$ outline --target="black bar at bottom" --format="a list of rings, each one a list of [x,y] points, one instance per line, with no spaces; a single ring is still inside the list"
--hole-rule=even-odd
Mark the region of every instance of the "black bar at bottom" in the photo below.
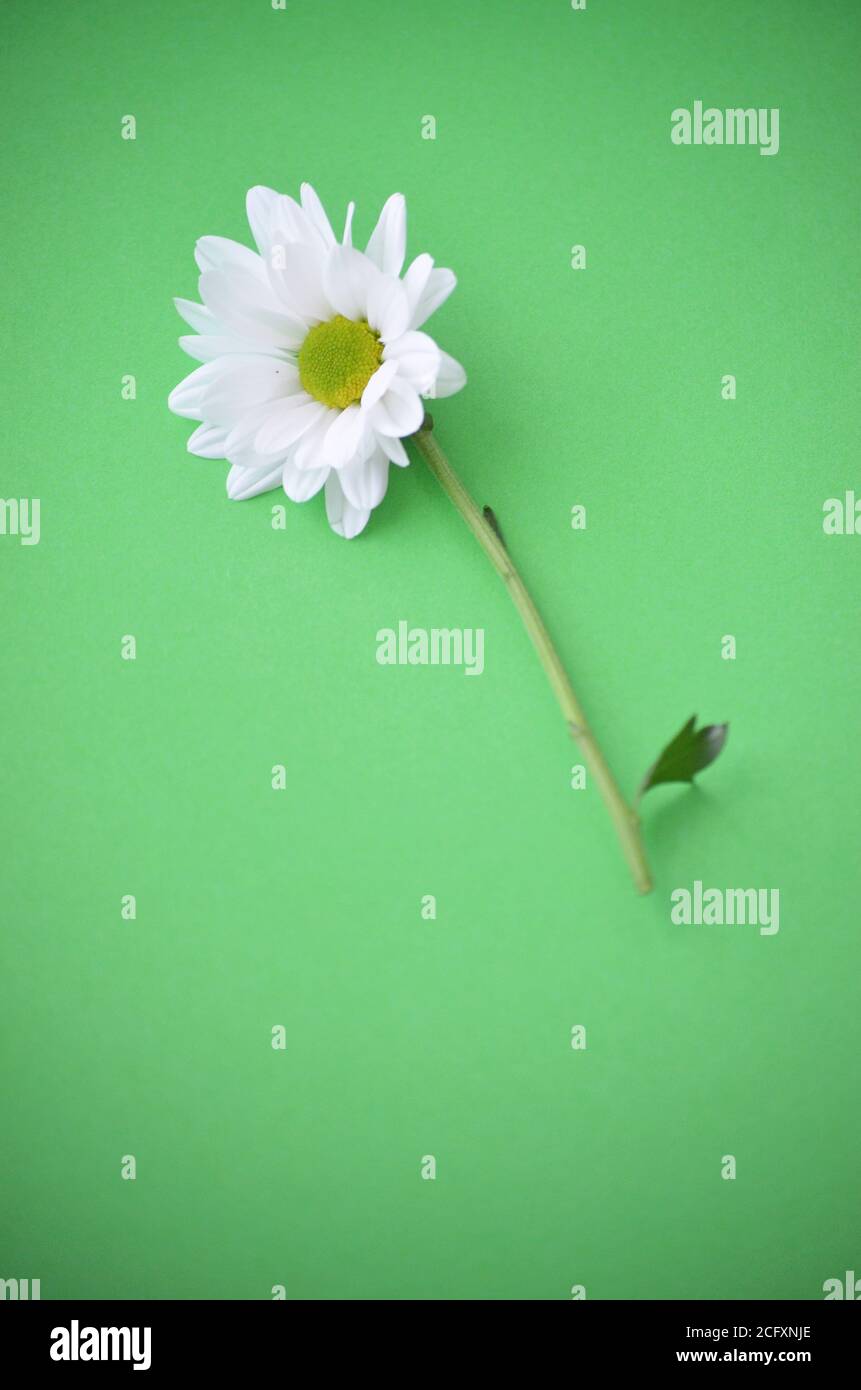
[[[857,1364],[858,1303],[849,1308],[838,1302],[653,1302],[597,1301],[569,1302],[559,1317],[543,1316],[537,1344],[533,1320],[506,1310],[504,1329],[486,1328],[472,1303],[468,1328],[437,1310],[411,1313],[403,1302],[377,1326],[366,1302],[362,1304],[361,1322],[352,1330],[349,1303],[190,1301],[83,1301],[5,1302],[0,1309],[0,1343],[3,1365],[61,1376],[84,1372],[91,1377],[102,1369],[155,1376],[185,1371],[216,1376],[268,1366],[295,1375],[310,1354],[316,1373],[343,1363],[353,1373],[369,1368],[379,1371],[400,1363],[400,1374],[425,1379],[436,1363],[444,1375],[478,1357],[487,1368],[487,1352],[495,1345],[506,1357],[512,1349],[544,1357],[558,1348],[573,1370],[588,1355],[604,1370],[661,1370],[673,1366],[801,1365],[820,1373]],[[404,1337],[413,1342],[421,1364],[412,1371],[404,1360]],[[457,1338],[458,1352],[446,1349],[448,1327]]]

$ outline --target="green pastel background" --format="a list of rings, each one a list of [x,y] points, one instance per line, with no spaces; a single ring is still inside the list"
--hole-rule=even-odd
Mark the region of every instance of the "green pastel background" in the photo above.
[[[823,534],[822,502],[859,485],[857,89],[861,11],[855,1],[625,0],[573,11],[568,0],[288,0],[283,12],[263,0],[5,0],[1,20],[5,310],[3,496],[41,498],[41,543],[3,536],[2,1095],[0,1277],[41,1278],[43,1298],[267,1298],[282,1283],[290,1299],[566,1299],[582,1283],[589,1298],[821,1298],[823,1281],[861,1267],[859,1063],[859,537]],[[460,283],[429,329],[469,370],[468,389],[434,407],[439,440],[479,502],[491,502],[626,790],[690,713],[733,725],[727,751],[696,789],[658,789],[644,807],[656,892],[637,898],[596,790],[569,787],[576,754],[506,593],[422,462],[392,473],[387,499],[355,543],[330,533],[320,497],[270,526],[276,492],[236,505],[224,495],[225,464],[186,454],[191,425],[167,412],[167,393],[195,365],[178,350],[173,294],[196,298],[195,237],[212,232],[250,242],[243,196],[257,182],[293,192],[310,179],[337,219],[353,196],[362,245],[388,193],[407,195],[410,256],[427,249]],[[486,629],[486,673],[377,666],[375,632],[398,623]],[[672,145],[670,111],[694,103],[780,108],[780,152]],[[780,932],[672,925],[670,891],[704,884],[780,889]],[[136,635],[137,661],[120,660],[122,635]],[[737,1156],[737,1180],[721,1180],[721,1155]],[[437,895],[437,921],[421,919],[422,895]],[[587,506],[587,530],[570,529],[573,504]],[[572,1025],[586,1025],[588,1049],[571,1050]],[[134,893],[138,920],[121,920],[120,899]],[[723,374],[737,375],[737,400],[721,399]],[[586,270],[571,269],[571,245],[587,246]],[[721,660],[722,635],[737,637],[737,660]],[[137,1181],[120,1178],[124,1154],[137,1157]],[[287,790],[269,785],[275,763],[287,766]],[[136,375],[137,400],[121,399],[124,374]]]

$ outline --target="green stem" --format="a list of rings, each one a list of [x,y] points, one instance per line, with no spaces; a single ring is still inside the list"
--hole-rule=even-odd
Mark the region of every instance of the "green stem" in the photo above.
[[[452,469],[432,432],[433,423],[428,415],[413,440],[428,466],[475,536],[503,581],[533,643],[571,733],[581,749],[586,767],[597,785],[613,822],[637,889],[644,894],[651,890],[652,880],[641,836],[639,818],[622,794],[591,728],[542,619],[501,538],[479,509]]]

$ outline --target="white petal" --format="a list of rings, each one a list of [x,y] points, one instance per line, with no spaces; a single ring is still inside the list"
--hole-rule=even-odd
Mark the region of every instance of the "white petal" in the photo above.
[[[231,354],[220,357],[199,367],[181,382],[170,395],[168,405],[175,413],[232,429],[246,410],[284,395],[289,365],[277,358],[248,353],[243,355]]]
[[[377,433],[402,437],[415,433],[421,425],[424,415],[424,408],[418,393],[407,382],[396,376],[383,397],[372,409],[370,413],[371,424]]]
[[[187,448],[189,452],[199,457],[220,459],[226,457],[226,447],[227,433],[224,429],[205,423],[199,426],[188,439]]]
[[[403,265],[406,246],[406,209],[404,197],[400,194],[394,194],[389,198],[384,206],[367,246],[367,254],[371,259],[385,274],[399,276]]]
[[[329,255],[323,273],[323,283],[326,296],[334,311],[351,320],[358,320],[366,317],[368,296],[371,284],[377,273],[376,268],[364,254],[351,247],[335,247]]]
[[[178,312],[185,321],[197,334],[215,334],[220,331],[218,321],[212,312],[205,306],[176,296],[173,301]]]
[[[330,426],[323,442],[322,459],[325,465],[336,468],[343,467],[361,453],[366,423],[366,417],[358,405],[351,405],[340,413]]]
[[[269,348],[295,350],[301,345],[307,333],[307,325],[287,311],[268,282],[262,282],[244,272],[236,270],[229,272],[210,270],[202,273],[199,279],[199,291],[207,306],[228,330],[241,338],[256,343],[259,350]]]
[[[260,453],[272,453],[288,449],[323,415],[324,407],[304,392],[273,402],[265,421],[256,435],[255,446]]]
[[[286,456],[286,448],[265,453],[256,448],[256,436],[269,417],[273,404],[268,402],[247,410],[230,431],[226,440],[225,456],[233,463],[245,468],[255,468],[274,467],[276,462]]]
[[[266,278],[264,264],[260,256],[243,245],[227,238],[215,236],[205,236],[197,240],[195,251],[195,258],[201,272],[213,270],[231,273],[238,271],[251,276],[264,283]]]
[[[300,503],[305,501],[316,495],[323,486],[331,470],[325,467],[314,469],[298,469],[294,463],[288,461],[284,464],[283,473],[283,485],[285,493],[295,502]]]
[[[222,355],[259,351],[259,345],[242,339],[237,336],[185,335],[179,338],[178,342],[183,351],[199,362],[209,362]],[[282,350],[272,348],[272,352],[282,355]]]
[[[440,351],[440,367],[431,392],[432,396],[438,398],[450,396],[460,390],[467,382],[466,372],[459,362],[448,354]]]
[[[398,373],[420,393],[428,391],[434,383],[440,366],[441,354],[435,342],[426,334],[415,331],[409,331],[385,347],[383,353],[384,362],[394,361],[397,365]]]
[[[398,367],[396,361],[383,362],[371,377],[365,387],[361,400],[362,409],[370,410],[385,393],[397,373]]]
[[[185,418],[203,420],[202,403],[205,385],[211,377],[213,364],[209,363],[195,369],[173,388],[168,398],[168,407],[174,413]]]
[[[306,431],[290,454],[291,461],[299,469],[323,467],[322,448],[328,430],[337,417],[338,412],[332,409],[323,408],[321,418]]]
[[[348,206],[345,221],[344,231],[342,239],[342,243],[347,246],[352,246],[352,225],[355,209],[355,204],[352,200]]]
[[[246,212],[251,229],[262,257],[268,256],[271,237],[271,227],[280,196],[276,191],[264,186],[255,186],[249,190],[246,199]]]
[[[312,186],[307,183],[302,183],[300,191],[301,205],[321,240],[326,247],[335,245],[335,238],[331,225],[320,200]]]
[[[313,222],[304,210],[291,198],[264,186],[257,186],[248,191],[246,206],[249,223],[264,261],[270,262],[273,246],[302,242],[322,247],[322,240]]]
[[[409,321],[409,301],[401,283],[398,279],[380,274],[376,274],[371,279],[367,300],[367,321],[379,334],[385,342],[401,336],[407,329]]]
[[[353,538],[363,530],[370,516],[370,509],[355,508],[346,498],[339,482],[337,472],[333,470],[329,474],[325,486],[325,497],[328,520],[335,533],[347,539]]]
[[[353,463],[341,469],[338,476],[344,493],[348,501],[359,510],[370,510],[379,505],[385,495],[388,479],[389,461],[380,451],[376,451],[369,458]]]
[[[227,480],[227,495],[232,500],[244,500],[279,486],[281,482],[282,466],[280,462],[276,467],[262,470],[245,468],[235,465],[231,467]]]
[[[434,264],[433,258],[425,252],[414,259],[405,273],[402,283],[409,302],[410,310],[410,327],[416,327],[414,316],[420,298],[425,289]]]
[[[412,315],[411,327],[416,328],[420,327],[450,295],[456,286],[458,280],[450,269],[440,268],[431,271],[424,288],[419,296]]]
[[[274,247],[268,264],[270,281],[277,293],[280,302],[292,318],[302,320],[306,324],[327,320],[331,315],[331,308],[323,288],[323,254],[320,247],[297,242],[280,244]],[[299,342],[304,340],[305,332]]]
[[[409,465],[410,459],[400,439],[395,436],[381,434],[376,436],[377,442],[379,446],[392,463],[402,467]]]
[[[274,204],[270,230],[270,252],[272,245],[301,243],[324,249],[319,235],[312,221],[304,209],[290,195],[278,195]]]

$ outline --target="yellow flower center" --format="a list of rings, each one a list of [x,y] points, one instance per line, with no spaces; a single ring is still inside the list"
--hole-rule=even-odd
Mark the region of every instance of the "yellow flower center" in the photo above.
[[[311,329],[298,352],[298,368],[303,389],[326,406],[343,409],[360,400],[365,387],[382,362],[382,345],[377,335],[365,321],[352,321],[338,314],[332,319]]]

